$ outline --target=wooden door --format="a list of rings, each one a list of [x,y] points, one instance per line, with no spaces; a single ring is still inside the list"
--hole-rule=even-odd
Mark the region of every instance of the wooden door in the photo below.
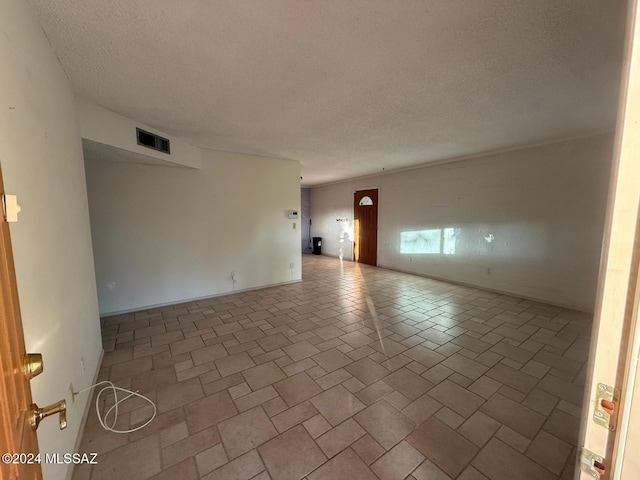
[[[354,194],[354,261],[375,266],[377,265],[377,232],[378,210],[378,190],[374,189],[357,191]]]
[[[0,454],[32,454],[32,457],[22,457],[27,461],[38,453],[36,433],[32,431],[27,418],[28,407],[32,404],[30,386],[23,373],[22,364],[25,351],[12,251],[8,224],[0,217],[0,367],[3,375],[0,381],[0,424],[1,428],[0,447]],[[9,479],[31,480],[42,478],[40,465],[34,461],[32,463],[6,464],[3,460],[0,464],[0,479]],[[4,194],[1,170],[0,172],[0,194]]]

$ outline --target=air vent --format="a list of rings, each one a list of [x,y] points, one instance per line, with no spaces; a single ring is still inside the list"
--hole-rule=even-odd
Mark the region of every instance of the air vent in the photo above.
[[[164,153],[170,154],[170,142],[168,139],[164,138],[152,133],[136,128],[137,137],[137,141],[138,145],[144,146]]]

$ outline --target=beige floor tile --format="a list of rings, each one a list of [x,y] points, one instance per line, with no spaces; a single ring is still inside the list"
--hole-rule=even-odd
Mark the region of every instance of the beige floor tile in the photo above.
[[[523,393],[527,394],[535,387],[538,382],[538,379],[530,375],[526,374],[500,363],[498,363],[487,372],[486,375],[503,384],[511,387]]]
[[[311,358],[307,358],[300,361],[282,367],[282,371],[288,376],[292,376],[298,373],[316,368],[320,368]]]
[[[339,337],[345,343],[356,349],[374,342],[374,339],[358,331],[343,335]]]
[[[522,404],[544,415],[549,415],[559,402],[558,398],[542,390],[535,388],[525,399]]]
[[[184,439],[189,436],[188,427],[185,421],[172,425],[159,431],[160,437],[160,443],[162,448],[166,447],[176,442]]]
[[[263,443],[277,435],[277,431],[262,408],[259,406],[254,408],[233,417],[218,424],[218,430],[226,451],[231,460],[254,449]]]
[[[423,364],[425,367],[430,368],[443,361],[446,357],[441,354],[420,345],[417,345],[402,353],[406,356],[419,363]]]
[[[113,450],[103,455],[99,455],[97,459],[98,463],[93,470],[92,475],[92,479],[99,480],[111,480],[115,478],[136,478],[142,480],[147,479],[161,472],[162,468],[160,452],[159,435],[152,435]]]
[[[245,351],[237,354],[215,360],[216,366],[222,377],[225,377],[237,373],[255,366],[255,364]]]
[[[245,329],[232,333],[240,343],[244,343],[256,340],[265,336],[264,332],[259,327],[252,327],[254,328]]]
[[[212,427],[191,435],[183,440],[177,441],[166,447],[162,448],[162,463],[165,468],[180,462],[216,444],[220,443],[220,438],[216,428]]]
[[[204,475],[227,463],[228,459],[227,455],[222,444],[218,444],[200,453],[195,456],[198,471],[200,475]],[[179,476],[174,478],[180,478]]]
[[[500,428],[501,424],[497,421],[477,410],[458,430],[458,432],[481,448],[496,432]]]
[[[492,439],[481,451],[473,461],[473,466],[480,472],[492,480],[551,480],[557,478],[552,473],[546,470],[525,456],[516,451],[497,439]]]
[[[409,399],[414,400],[421,396],[433,387],[433,384],[410,370],[406,368],[402,368],[392,373],[383,379],[382,381]]]
[[[511,447],[515,449],[521,453],[525,453],[532,440],[526,437],[506,426],[503,424],[495,435],[495,438],[499,439]]]
[[[582,403],[583,388],[578,385],[565,381],[552,375],[548,375],[542,379],[538,385],[538,388],[550,394],[574,404],[578,405]]]
[[[412,476],[417,480],[452,480],[450,476],[445,473],[429,460],[427,458],[421,465],[412,472]]]
[[[220,358],[226,357],[228,354],[224,347],[219,344],[214,344],[216,345],[209,346],[191,351],[191,355],[195,366],[200,365],[209,362],[213,362]]]
[[[369,358],[363,358],[345,367],[345,369],[364,384],[369,385],[383,378],[389,374],[389,370]]]
[[[371,405],[381,399],[393,392],[393,388],[380,380],[364,388],[356,393],[356,397],[366,405]]]
[[[184,339],[184,336],[181,330],[171,331],[166,333],[155,335],[151,337],[151,344],[153,348],[157,347],[170,344]]]
[[[438,419],[451,428],[455,430],[463,424],[466,418],[459,415],[449,408],[447,407],[443,407],[434,414],[434,418]]]
[[[503,341],[495,344],[490,350],[493,352],[523,364],[528,362],[533,356],[533,353],[524,349],[511,345],[508,343]]]
[[[443,381],[455,372],[441,364],[434,365],[435,366],[424,371],[420,375],[427,380],[436,385]]]
[[[472,392],[486,399],[490,398],[490,397],[502,387],[501,383],[489,377],[485,376],[482,376],[467,388]]]
[[[544,416],[498,393],[497,393],[482,406],[481,411],[503,424],[532,440],[545,421]]]
[[[385,396],[385,400],[395,408],[400,411],[411,403],[412,403],[412,400],[406,397],[400,393],[395,391]]]
[[[229,388],[228,391],[232,399],[236,399],[251,393],[251,389],[247,383],[245,382],[242,383]]]
[[[287,377],[284,372],[273,362],[268,362],[258,366],[244,370],[242,374],[250,387],[254,391],[277,382]]]
[[[402,441],[373,464],[371,466],[372,471],[382,480],[402,480],[407,476],[417,467],[422,463],[425,457],[408,443],[406,441]]]
[[[84,452],[99,452],[100,454],[104,454],[128,443],[129,439],[129,435],[125,434],[116,434],[106,435],[102,426],[97,421],[93,423],[87,422],[81,443],[81,450]]]
[[[283,432],[317,415],[317,411],[310,402],[306,401],[297,405],[271,417],[273,423],[279,432]]]
[[[302,426],[298,425],[260,446],[258,450],[272,479],[277,480],[298,480],[307,475],[325,462],[327,458]]]
[[[326,341],[344,335],[344,331],[337,327],[333,325],[327,325],[329,326],[322,327],[315,330],[314,329],[314,333],[321,338]]]
[[[580,423],[580,419],[557,409],[555,409],[546,421],[544,425],[543,429],[560,439],[574,446],[577,446],[578,435]]]
[[[274,384],[273,386],[278,393],[289,406],[293,406],[316,395],[322,391],[319,385],[305,373],[303,372]]]
[[[197,480],[200,478],[198,472],[194,458],[188,458],[188,459],[164,470],[160,473],[150,478],[150,480],[173,480],[177,479],[184,480]]]
[[[570,480],[569,458],[575,454],[584,380],[575,376],[588,358],[590,316],[486,291],[322,257],[304,256],[304,282],[175,305],[107,318],[103,330],[106,353],[99,376],[148,393],[160,411],[153,423],[138,432],[116,437],[99,429],[93,412],[88,419],[82,444],[87,451],[101,451],[105,462],[92,478],[93,468],[78,468],[73,480],[94,480],[114,468],[123,479],[134,477],[112,452],[156,438],[164,471],[148,474],[157,480],[171,478],[240,479],[273,480],[256,449],[279,442],[290,446],[276,449],[286,461],[290,455],[308,478],[343,478],[342,469],[354,477],[373,475],[366,465],[373,465],[382,478],[401,478],[421,457],[407,461],[402,451],[430,444],[430,456],[405,477],[411,480],[449,480],[458,472],[458,480],[512,479],[507,465],[514,464],[514,479],[533,464],[549,478]],[[134,400],[122,406],[121,424],[129,424],[149,415],[150,408]],[[319,460],[297,459],[299,446],[290,437],[298,438]],[[504,465],[482,469],[496,451],[505,457]],[[443,465],[435,465],[436,454],[448,455]],[[483,448],[473,463],[467,453]]]
[[[273,398],[263,403],[262,405],[266,413],[271,417],[272,417],[284,411],[288,408],[285,402],[278,396],[276,391],[276,397]]]
[[[331,425],[336,426],[348,418],[351,417],[361,410],[365,408],[365,405],[340,384],[329,389],[310,399],[311,402],[315,407]]]
[[[332,428],[332,427],[326,420],[322,415],[318,414],[303,422],[303,425],[311,437],[315,439],[326,432]]]
[[[327,457],[331,458],[364,435],[366,433],[358,423],[351,419],[349,419],[319,437],[316,441]]]
[[[402,409],[402,413],[413,421],[416,425],[420,425],[422,423],[438,411],[443,405],[427,394],[425,394],[414,401],[404,408]]]
[[[190,352],[199,348],[205,347],[205,345],[200,336],[177,341],[170,344],[170,350],[172,356],[176,356],[182,353]]]
[[[429,395],[462,416],[467,418],[474,413],[477,409],[481,407],[485,400],[481,397],[458,385],[449,380],[445,380],[429,391]]]
[[[295,362],[296,362],[314,355],[320,353],[318,349],[307,341],[305,340],[293,344],[289,346],[282,347],[283,351]]]
[[[378,480],[375,475],[350,448],[345,450],[308,476],[308,480],[334,480],[338,479],[361,480]]]
[[[203,480],[248,480],[253,478],[264,471],[264,465],[256,450],[252,451],[226,464],[201,478]]]
[[[557,475],[561,474],[567,459],[572,449],[570,445],[554,436],[544,431],[540,431],[527,450],[526,455],[536,462]]]
[[[264,404],[278,397],[277,391],[270,385],[256,391],[235,399],[236,406],[241,413],[256,406]]]
[[[379,443],[387,450],[406,437],[415,427],[414,422],[391,406],[383,400],[381,400],[363,410],[355,416],[356,421]]]
[[[367,434],[353,444],[351,447],[361,458],[368,466],[385,453],[385,450],[371,435]]]
[[[132,389],[141,393],[145,393],[160,389],[178,383],[176,376],[175,369],[170,366],[162,368],[154,369],[137,376],[133,377],[131,385]]]
[[[186,419],[189,430],[192,433],[217,424],[227,419],[232,417],[238,413],[234,403],[227,391],[223,391],[203,398],[185,406]]]
[[[476,380],[482,376],[488,369],[486,366],[457,353],[455,353],[442,362],[443,365],[473,380]]]
[[[457,477],[477,453],[478,449],[474,444],[435,418],[430,418],[416,429],[407,439],[410,444],[431,461],[440,469],[453,478]]]
[[[276,333],[268,336],[256,339],[256,341],[265,352],[269,352],[280,349],[286,346],[292,344],[285,336],[280,333]]]
[[[312,357],[313,361],[323,368],[328,374],[353,362],[351,358],[334,348],[332,349],[326,350]]]
[[[111,367],[109,379],[117,384],[119,380],[130,378],[147,373],[153,369],[153,362],[151,357],[144,357],[141,358],[115,364]]]
[[[159,413],[163,413],[176,408],[195,401],[203,397],[204,393],[200,381],[197,379],[192,379],[160,389],[157,393],[157,408]]]

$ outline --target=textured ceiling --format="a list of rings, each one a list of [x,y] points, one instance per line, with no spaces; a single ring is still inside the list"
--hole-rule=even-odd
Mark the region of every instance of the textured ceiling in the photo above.
[[[622,0],[252,0],[29,0],[78,95],[116,112],[206,148],[299,160],[306,186],[445,159],[603,132],[614,128],[625,4]]]

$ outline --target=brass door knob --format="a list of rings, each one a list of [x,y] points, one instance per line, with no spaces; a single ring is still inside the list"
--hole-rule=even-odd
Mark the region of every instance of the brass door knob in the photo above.
[[[66,417],[66,400],[62,400],[46,407],[40,408],[34,403],[31,405],[29,413],[29,420],[33,431],[37,430],[40,423],[46,417],[59,413],[59,425],[61,430],[66,428],[67,424]]]
[[[43,363],[42,354],[36,353],[29,353],[24,355],[22,367],[23,367],[23,372],[26,379],[29,380],[33,378],[42,373],[43,369]]]

